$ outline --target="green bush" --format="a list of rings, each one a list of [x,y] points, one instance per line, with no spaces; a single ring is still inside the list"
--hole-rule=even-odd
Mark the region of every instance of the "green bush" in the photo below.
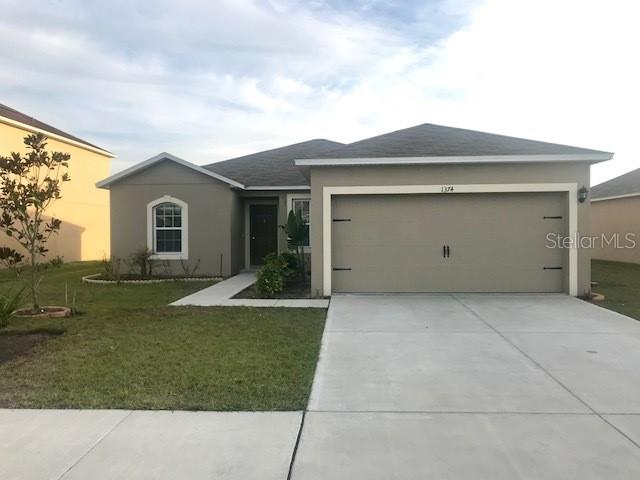
[[[280,255],[286,262],[288,270],[294,272],[298,269],[298,260],[295,254],[291,252],[285,252]]]
[[[260,294],[271,297],[284,289],[286,279],[290,274],[291,270],[289,270],[287,258],[283,255],[277,256],[274,254],[270,254],[265,257],[265,265],[259,269],[257,273],[257,278],[256,287]]]
[[[26,287],[23,287],[18,290],[14,292],[10,291],[5,294],[0,294],[0,329],[5,328],[11,315],[20,305],[22,297]]]

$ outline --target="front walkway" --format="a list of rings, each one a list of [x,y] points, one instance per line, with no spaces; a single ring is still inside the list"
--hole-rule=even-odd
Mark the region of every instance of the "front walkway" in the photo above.
[[[10,480],[142,480],[151,479],[286,480],[302,416],[301,412],[196,412],[93,410],[0,410],[0,478]]]
[[[171,303],[172,306],[236,306],[259,307],[279,307],[302,308],[327,308],[329,304],[329,300],[325,299],[236,299],[231,298],[257,281],[255,272],[246,272],[231,277],[195,293]]]
[[[623,480],[640,477],[640,322],[564,295],[340,295],[332,297],[312,392],[292,472],[292,480],[373,480],[433,478],[493,480],[540,479]]]

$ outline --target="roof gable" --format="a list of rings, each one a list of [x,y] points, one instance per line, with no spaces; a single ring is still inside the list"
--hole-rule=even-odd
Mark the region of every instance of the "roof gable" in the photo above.
[[[113,157],[113,154],[97,146],[36,119],[5,105],[0,104],[0,117],[9,121],[13,124],[18,124],[18,126],[24,126],[28,128],[41,131],[54,137],[58,137],[63,140],[66,140],[102,154]]]
[[[547,155],[598,155],[611,158],[612,153],[582,148],[463,129],[430,124],[427,123],[362,140],[316,155],[312,159],[330,159],[334,160],[359,158],[364,159],[384,158],[388,159],[405,157],[418,158],[484,157],[517,156],[529,157]],[[314,164],[311,160],[297,164]]]
[[[101,181],[96,183],[96,187],[108,189],[112,184],[163,161],[171,161],[207,176],[228,184],[233,187],[240,188],[244,188],[244,185],[240,183],[199,166],[166,152],[159,154],[111,176]]]

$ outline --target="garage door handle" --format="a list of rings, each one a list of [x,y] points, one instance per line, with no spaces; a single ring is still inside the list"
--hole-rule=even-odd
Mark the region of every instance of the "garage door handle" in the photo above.
[[[448,259],[450,256],[450,247],[448,244],[446,247],[446,255]]]
[[[446,258],[447,254],[447,252],[446,245],[443,245],[443,258]]]

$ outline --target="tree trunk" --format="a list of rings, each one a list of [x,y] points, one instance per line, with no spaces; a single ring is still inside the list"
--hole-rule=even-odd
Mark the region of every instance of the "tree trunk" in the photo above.
[[[33,310],[35,311],[39,309],[37,294],[37,287],[36,285],[37,281],[36,260],[36,256],[33,245],[30,251],[31,261],[31,272],[30,285],[32,304]]]

